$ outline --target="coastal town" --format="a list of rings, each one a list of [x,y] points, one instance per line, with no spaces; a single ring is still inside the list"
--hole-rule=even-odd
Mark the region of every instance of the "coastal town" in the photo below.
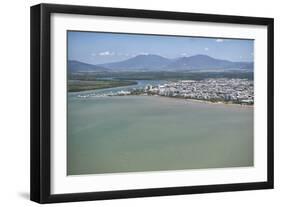
[[[135,88],[128,90],[121,90],[116,92],[112,92],[105,94],[92,94],[92,96],[116,96],[139,95],[149,95],[171,97],[175,98],[194,99],[198,100],[209,101],[215,103],[221,102],[222,103],[230,103],[248,105],[254,105],[254,84],[252,80],[244,79],[213,78],[207,78],[209,79],[197,80],[186,80],[170,81],[164,84],[152,85],[149,84],[142,88]]]

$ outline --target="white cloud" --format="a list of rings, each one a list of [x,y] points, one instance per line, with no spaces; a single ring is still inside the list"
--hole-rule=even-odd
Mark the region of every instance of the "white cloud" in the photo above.
[[[141,53],[136,54],[138,55],[149,55],[149,53],[145,52],[141,52]]]
[[[98,53],[99,56],[112,56],[116,54],[113,52],[107,51],[102,52]]]
[[[185,53],[182,53],[181,56],[187,56],[189,54]]]
[[[215,41],[220,43],[225,41],[222,39],[216,39]]]
[[[207,47],[204,48],[205,51],[209,51],[209,48]]]

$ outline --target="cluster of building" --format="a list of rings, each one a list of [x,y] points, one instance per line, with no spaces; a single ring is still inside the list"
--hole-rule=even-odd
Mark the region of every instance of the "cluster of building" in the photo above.
[[[216,79],[206,79],[197,81],[195,80],[182,80],[168,83],[161,85],[156,86],[148,85],[144,88],[144,93],[151,95],[156,95],[172,97],[178,97],[210,101],[215,102],[227,102],[243,104],[254,104],[254,86],[253,81],[246,79],[235,79],[220,78]]]
[[[171,97],[202,100],[214,102],[219,102],[232,103],[252,105],[254,104],[254,84],[252,80],[244,79],[236,79],[218,78],[214,79],[210,79],[198,80],[187,80],[171,81],[164,84],[154,85],[147,85],[143,88],[135,88],[127,90],[114,91],[81,95],[77,96],[81,98],[96,97],[118,96],[137,95],[155,95]]]

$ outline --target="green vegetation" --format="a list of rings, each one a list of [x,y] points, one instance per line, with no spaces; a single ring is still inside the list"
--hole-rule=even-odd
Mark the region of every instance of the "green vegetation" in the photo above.
[[[167,72],[145,72],[125,73],[126,72],[115,74],[116,75],[111,77],[114,77],[119,79],[140,80],[201,80],[207,78],[240,78],[253,79],[253,73],[251,72],[169,72],[165,71]]]
[[[203,72],[181,71],[175,71],[177,72],[169,71],[158,71],[154,72],[108,72],[86,73],[81,73],[71,74],[71,79],[82,80],[94,80],[97,78],[112,78],[118,80],[189,80],[201,80],[207,78],[237,78],[244,79],[253,80],[253,72],[249,71],[244,71],[210,72]]]
[[[68,76],[68,92],[76,92],[88,90],[93,90],[97,89],[110,88],[124,86],[137,84],[136,80],[166,80],[170,81],[185,80],[202,80],[208,78],[237,78],[244,79],[253,80],[253,72],[249,71],[238,71],[216,72],[203,72],[181,71],[175,71],[177,72],[169,71],[161,71],[149,72],[145,71],[139,72],[119,72],[91,72],[69,73]]]
[[[99,89],[117,87],[131,85],[138,84],[134,81],[122,80],[93,80],[89,81],[81,80],[69,80],[68,83],[68,92],[76,92],[88,90],[92,90]]]

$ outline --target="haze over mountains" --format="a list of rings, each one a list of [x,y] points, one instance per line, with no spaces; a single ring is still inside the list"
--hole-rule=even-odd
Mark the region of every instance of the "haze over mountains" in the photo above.
[[[114,72],[123,71],[170,71],[207,70],[230,70],[234,69],[249,70],[253,70],[253,62],[236,62],[225,60],[218,59],[205,55],[196,55],[188,57],[183,57],[175,59],[170,59],[157,55],[150,54],[148,55],[139,55],[128,59],[123,61],[94,65],[72,60],[68,60],[68,70],[71,72],[95,72],[110,71]]]
[[[134,57],[123,61],[104,64],[101,65],[101,66],[115,70],[117,69],[122,70],[122,69],[137,70],[159,70],[163,69],[172,62],[172,60],[158,55],[139,55]]]
[[[74,60],[69,60],[68,63],[68,71],[72,73],[73,72],[99,72],[106,71],[107,69],[100,66],[89,64]]]

